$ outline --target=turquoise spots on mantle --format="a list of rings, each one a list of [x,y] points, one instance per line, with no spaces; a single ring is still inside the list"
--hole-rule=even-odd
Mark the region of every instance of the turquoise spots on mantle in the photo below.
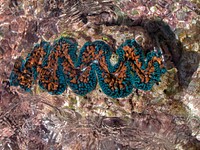
[[[112,53],[110,46],[103,41],[86,42],[82,47],[78,56],[76,53],[78,44],[72,38],[66,37],[62,37],[57,40],[51,45],[50,43],[43,41],[39,44],[35,45],[31,53],[29,53],[25,60],[18,58],[10,75],[10,84],[13,86],[19,86],[26,91],[31,91],[33,84],[38,83],[41,88],[47,91],[51,94],[56,95],[62,94],[68,86],[78,95],[84,95],[94,90],[98,82],[103,92],[110,97],[117,98],[125,97],[132,93],[133,88],[144,90],[146,91],[151,89],[154,84],[160,81],[160,76],[166,72],[166,70],[163,64],[160,51],[151,51],[145,56],[141,47],[134,39],[129,39],[120,45],[116,51],[118,58],[118,62],[114,65],[111,64],[110,60]]]

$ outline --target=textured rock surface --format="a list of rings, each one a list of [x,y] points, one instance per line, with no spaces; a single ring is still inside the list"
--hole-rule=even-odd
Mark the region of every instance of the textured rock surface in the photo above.
[[[199,45],[200,41],[200,29],[199,25],[200,3],[194,0],[190,1],[148,1],[142,0],[104,1],[78,0],[74,1],[70,0],[49,1],[45,0],[38,1],[32,0],[28,1],[18,0],[9,0],[0,2],[0,102],[0,128],[2,132],[0,134],[0,149],[12,149],[16,150],[21,149],[68,149],[99,149],[104,150],[108,149],[112,150],[119,149],[185,149],[200,149],[200,90],[200,69],[199,65],[200,57]],[[161,82],[153,87],[152,91],[137,91],[125,98],[117,99],[112,99],[106,96],[98,86],[95,90],[85,96],[78,96],[68,89],[61,96],[52,96],[43,91],[36,85],[33,88],[31,93],[27,93],[18,87],[10,87],[8,79],[16,58],[20,57],[25,58],[35,43],[45,40],[51,42],[63,35],[71,36],[76,39],[80,47],[87,41],[92,41],[99,39],[106,41],[115,50],[126,39],[135,38],[143,47],[146,53],[155,46],[159,46],[163,50],[165,63],[168,70],[166,74],[162,76]],[[117,55],[113,55],[111,59],[112,63],[116,63]],[[171,29],[168,28],[162,20],[168,24]]]

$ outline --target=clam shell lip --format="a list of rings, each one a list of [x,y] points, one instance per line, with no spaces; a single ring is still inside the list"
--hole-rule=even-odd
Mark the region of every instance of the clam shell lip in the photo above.
[[[26,60],[20,60],[16,61],[14,68],[10,76],[11,85],[16,86],[21,85],[19,86],[27,91],[30,91],[35,79],[38,80],[39,86],[43,89],[54,95],[62,94],[68,86],[77,94],[84,95],[95,89],[98,81],[103,92],[110,97],[115,98],[125,97],[132,93],[133,88],[144,90],[146,91],[151,89],[154,84],[160,81],[160,76],[166,72],[162,60],[159,50],[150,52],[144,57],[143,51],[139,44],[133,39],[128,39],[118,47],[116,53],[118,56],[118,60],[113,66],[110,60],[112,54],[110,46],[103,41],[86,42],[80,50],[79,56],[76,55],[77,48],[77,44],[67,37],[62,37],[59,39],[54,41],[53,45],[47,42],[43,41],[39,44],[35,45],[32,52],[27,56]]]

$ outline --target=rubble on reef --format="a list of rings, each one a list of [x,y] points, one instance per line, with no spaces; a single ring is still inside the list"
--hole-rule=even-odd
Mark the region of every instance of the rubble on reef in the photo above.
[[[159,0],[155,1],[137,0],[99,0],[95,1],[89,0],[45,0],[39,1],[31,0],[27,1],[23,0],[2,0],[0,3],[0,131],[0,149],[23,150],[23,149],[34,150],[45,150],[49,149],[56,150],[70,150],[74,149],[79,150],[83,149],[92,150],[100,149],[100,150],[159,149],[170,149],[196,150],[200,148],[200,78],[200,69],[199,65],[200,57],[199,45],[200,41],[199,35],[200,30],[199,23],[200,5],[199,1],[195,0],[188,1],[182,0],[175,1],[171,0],[167,1]],[[34,45],[43,41],[52,42],[66,36],[75,39],[78,44],[79,50],[87,41],[92,42],[97,40],[101,40],[108,44],[112,51],[111,60],[111,64],[116,64],[119,57],[116,53],[116,49],[127,39],[135,39],[141,46],[145,55],[151,50],[162,49],[162,57],[164,65],[167,71],[160,79],[162,81],[154,85],[151,90],[144,91],[136,89],[128,96],[121,98],[112,98],[106,95],[98,83],[96,89],[83,96],[76,95],[69,87],[60,95],[52,95],[40,88],[36,80],[30,92],[26,92],[18,86],[11,86],[9,78],[15,62],[18,58],[26,59],[27,55],[33,50]]]

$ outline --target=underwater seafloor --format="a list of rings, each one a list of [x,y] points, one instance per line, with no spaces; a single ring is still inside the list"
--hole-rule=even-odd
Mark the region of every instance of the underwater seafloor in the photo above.
[[[89,0],[10,0],[0,0],[0,150],[7,150],[118,150],[200,150],[200,144],[200,35],[200,2],[196,0],[99,0],[95,1]],[[111,62],[116,62],[118,57],[114,52],[119,45],[127,39],[134,39],[141,45],[145,52],[151,50],[157,45],[163,52],[163,59],[167,72],[163,74],[159,83],[154,85],[150,91],[134,90],[131,94],[124,98],[112,98],[103,93],[98,84],[96,89],[84,96],[80,96],[76,94],[69,88],[60,95],[52,95],[42,89],[35,83],[30,92],[26,92],[18,86],[10,86],[10,82],[9,78],[15,62],[17,58],[21,57],[25,59],[27,54],[31,52],[33,45],[43,40],[51,42],[64,36],[68,36],[73,38],[77,41],[79,50],[86,41],[102,40],[109,44],[113,49],[113,54],[111,58]]]

